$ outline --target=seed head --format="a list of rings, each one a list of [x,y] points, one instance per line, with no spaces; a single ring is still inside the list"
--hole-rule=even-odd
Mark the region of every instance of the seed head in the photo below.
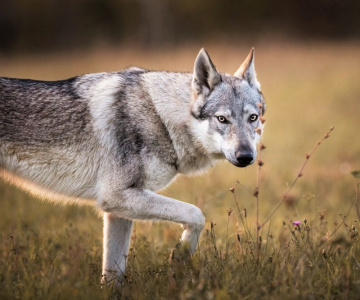
[[[283,195],[283,200],[285,203],[286,204],[289,206],[293,206],[296,200],[296,196],[292,194],[287,193]]]
[[[239,233],[237,233],[237,237],[239,244],[241,242],[241,238]]]
[[[327,254],[325,249],[322,249],[322,254],[324,258],[327,258]]]
[[[234,193],[235,188],[234,187],[230,187],[232,188],[229,188],[230,192]]]
[[[306,226],[307,223],[307,219],[305,218],[304,217],[303,221]]]
[[[262,160],[258,160],[258,164],[260,167],[264,165],[264,162]]]
[[[321,211],[319,214],[320,221],[321,219],[322,221],[325,217],[325,211]]]
[[[310,155],[308,154],[306,154],[306,159],[309,159],[310,157]]]
[[[260,150],[265,150],[266,148],[267,147],[263,144],[260,145]]]
[[[232,208],[231,208],[227,210],[228,216],[230,216],[233,210]]]

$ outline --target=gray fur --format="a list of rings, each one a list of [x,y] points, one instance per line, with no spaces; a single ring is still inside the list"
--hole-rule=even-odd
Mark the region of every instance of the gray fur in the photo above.
[[[125,268],[124,256],[128,250],[133,220],[166,220],[181,223],[185,230],[180,240],[190,243],[190,249],[194,251],[205,220],[200,210],[195,206],[159,195],[155,192],[165,187],[179,174],[193,174],[205,169],[224,157],[237,166],[245,166],[253,162],[256,156],[257,127],[261,127],[259,120],[250,123],[249,116],[260,113],[258,103],[264,103],[253,67],[253,53],[234,76],[228,76],[218,72],[205,50],[201,50],[195,62],[193,73],[154,72],[137,68],[131,68],[118,72],[83,75],[66,80],[52,82],[7,78],[0,78],[0,173],[18,181],[20,185],[30,185],[47,197],[65,197],[73,201],[87,199],[94,202],[104,212],[104,252],[103,273],[111,279],[114,274],[108,271],[115,269],[120,276]],[[227,122],[220,122],[224,117]]]

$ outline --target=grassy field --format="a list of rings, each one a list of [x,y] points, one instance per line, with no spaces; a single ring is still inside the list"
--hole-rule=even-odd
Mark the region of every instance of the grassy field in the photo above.
[[[113,298],[136,299],[283,299],[358,299],[360,294],[360,266],[359,217],[356,212],[356,188],[360,182],[350,172],[360,169],[360,98],[360,43],[286,43],[274,44],[260,43],[256,47],[256,68],[267,103],[266,124],[263,140],[266,148],[261,154],[264,165],[261,169],[259,184],[259,208],[253,195],[257,185],[258,167],[254,165],[245,169],[238,169],[226,162],[220,163],[206,174],[195,178],[181,177],[162,194],[198,205],[205,214],[207,222],[201,238],[199,250],[189,262],[169,264],[169,254],[181,235],[181,229],[177,224],[137,222],[133,233],[125,284],[121,292],[100,286],[102,243],[102,221],[91,207],[65,206],[42,202],[0,181],[0,299],[102,299]],[[188,46],[162,52],[149,52],[135,48],[101,48],[82,52],[40,56],[0,57],[0,76],[56,80],[83,73],[118,70],[131,65],[160,70],[191,71],[199,46]],[[220,45],[204,45],[221,72],[233,73],[246,56],[251,46],[226,44]],[[335,129],[310,158],[297,183],[287,192],[311,150],[333,125]],[[256,217],[259,212],[259,224],[263,224],[280,202],[280,207],[259,231],[260,236],[257,243]],[[299,226],[293,225],[293,221],[301,221]]]

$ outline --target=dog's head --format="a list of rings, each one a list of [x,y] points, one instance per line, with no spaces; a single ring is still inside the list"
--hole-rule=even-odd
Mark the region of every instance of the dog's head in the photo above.
[[[260,118],[263,114],[265,110],[265,104],[256,75],[254,67],[254,49],[251,50],[248,56],[233,76],[219,74],[206,51],[201,49],[195,61],[192,84],[193,98],[191,109],[193,120],[194,133],[208,154],[214,158],[219,158],[224,157],[234,165],[240,167],[245,167],[254,162],[257,154],[256,148],[256,144],[259,140],[261,131],[263,126]]]

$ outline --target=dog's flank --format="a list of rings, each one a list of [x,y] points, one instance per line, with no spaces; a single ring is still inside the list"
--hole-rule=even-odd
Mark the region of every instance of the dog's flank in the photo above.
[[[260,113],[258,103],[265,105],[255,73],[253,49],[233,77],[218,72],[205,50],[201,50],[195,62],[193,73],[154,72],[137,68],[131,68],[119,72],[88,74],[61,81],[50,82],[5,78],[0,78],[0,169],[36,186],[52,197],[56,194],[71,199],[90,199],[104,212],[104,248],[103,273],[110,279],[115,277],[114,273],[120,276],[125,272],[125,256],[128,250],[133,220],[167,220],[183,224],[184,231],[180,240],[190,244],[190,250],[194,253],[205,219],[201,211],[192,205],[154,193],[165,187],[179,174],[193,174],[205,169],[221,158],[225,158],[236,166],[244,167],[252,163],[256,156],[257,128],[262,126],[258,119]]]

